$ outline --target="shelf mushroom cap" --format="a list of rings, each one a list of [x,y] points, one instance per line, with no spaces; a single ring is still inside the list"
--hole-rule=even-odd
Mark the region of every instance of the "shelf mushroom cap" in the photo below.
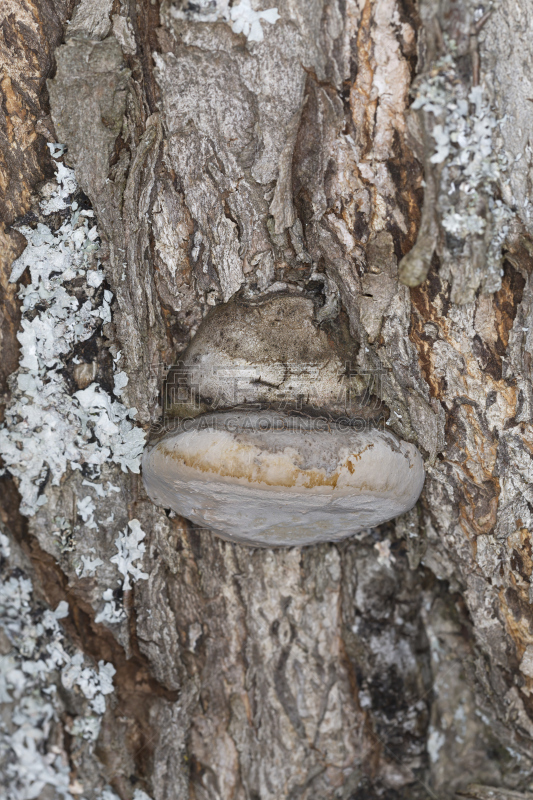
[[[203,528],[208,528],[225,539],[254,546],[299,546],[342,539],[367,528],[378,525],[411,509],[418,499],[424,483],[423,459],[414,445],[400,440],[390,432],[368,427],[362,431],[329,423],[319,419],[289,416],[278,412],[267,411],[246,413],[234,412],[208,415],[187,421],[145,450],[142,466],[143,481],[148,494],[154,503],[173,510]]]
[[[237,406],[307,409],[318,414],[345,415],[367,419],[383,417],[382,403],[373,395],[376,388],[372,371],[354,370],[359,344],[350,336],[348,318],[338,317],[335,325],[317,324],[315,303],[308,297],[287,293],[279,293],[252,300],[236,299],[214,307],[204,320],[183,355],[177,369],[170,371],[166,383],[164,404],[166,416],[182,417],[233,409]]]

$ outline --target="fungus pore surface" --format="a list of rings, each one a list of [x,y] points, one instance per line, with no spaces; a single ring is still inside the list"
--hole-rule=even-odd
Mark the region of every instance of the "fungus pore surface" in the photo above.
[[[146,450],[143,459],[143,478],[146,489],[153,502],[173,510],[199,526],[207,528],[230,540],[256,546],[297,546],[342,539],[367,528],[375,526],[409,510],[417,500],[424,482],[424,470],[421,456],[414,445],[400,440],[391,433],[366,426],[366,430],[358,431],[352,427],[333,425],[316,418],[304,419],[270,411],[245,413],[235,412],[208,415],[186,421]]]

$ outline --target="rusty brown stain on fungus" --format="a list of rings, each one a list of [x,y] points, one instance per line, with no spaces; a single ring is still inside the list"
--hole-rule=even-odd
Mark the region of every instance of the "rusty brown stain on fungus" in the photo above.
[[[274,481],[267,479],[266,473],[257,467],[251,475],[249,465],[238,466],[222,462],[218,468],[212,464],[209,460],[198,455],[188,457],[182,452],[164,446],[161,450],[166,458],[172,459],[189,468],[208,474],[214,474],[235,479],[244,479],[251,483],[259,483],[271,486],[313,488],[324,486],[330,486],[335,490],[340,476],[339,469],[330,476],[322,470],[314,469],[303,470],[296,467],[282,479]],[[351,475],[355,472],[351,459],[358,461],[366,450],[373,448],[373,444],[369,444],[358,453],[352,453],[339,468],[346,466]],[[361,491],[373,489],[364,481],[358,487]],[[388,484],[386,484],[384,491],[390,490]]]

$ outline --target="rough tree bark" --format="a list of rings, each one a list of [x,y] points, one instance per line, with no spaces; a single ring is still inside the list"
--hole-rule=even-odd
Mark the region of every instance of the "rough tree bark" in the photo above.
[[[276,14],[261,19],[243,3],[216,0],[5,0],[0,9],[2,219],[0,237],[3,434],[2,518],[3,592],[1,761],[8,797],[236,800],[415,798],[533,798],[532,429],[533,286],[531,26],[531,0],[279,0]],[[149,503],[138,475],[139,433],[159,421],[161,377],[177,360],[210,307],[243,292],[265,292],[277,282],[321,298],[329,320],[345,313],[359,348],[353,362],[360,371],[380,370],[390,429],[418,446],[426,461],[426,486],[416,510],[395,522],[338,544],[288,550],[255,550],[226,543]]]

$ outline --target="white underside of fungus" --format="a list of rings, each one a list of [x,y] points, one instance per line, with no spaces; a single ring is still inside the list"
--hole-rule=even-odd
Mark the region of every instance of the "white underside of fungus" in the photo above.
[[[191,419],[144,452],[142,469],[145,488],[154,503],[171,509],[195,523],[233,541],[258,546],[298,546],[343,539],[366,528],[376,526],[409,510],[416,503],[425,480],[422,457],[414,445],[398,440],[392,433],[371,429],[360,432],[348,427],[341,429],[319,420],[304,420],[272,412],[230,412]]]

